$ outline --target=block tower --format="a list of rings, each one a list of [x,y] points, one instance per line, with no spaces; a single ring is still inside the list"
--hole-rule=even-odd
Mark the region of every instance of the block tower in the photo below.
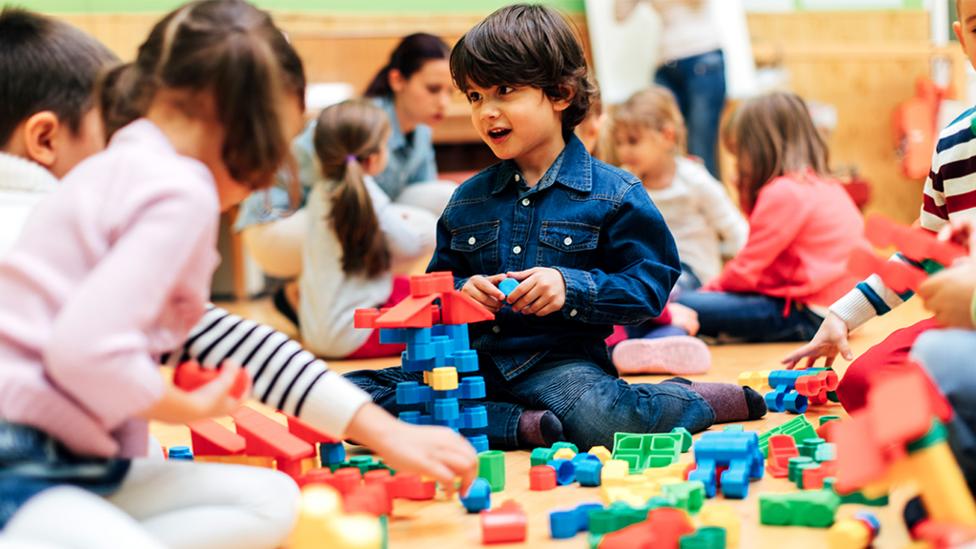
[[[470,401],[485,398],[484,377],[477,375],[479,367],[477,352],[469,348],[468,323],[492,320],[494,315],[474,300],[454,289],[454,277],[449,271],[410,277],[410,297],[388,309],[360,309],[355,312],[355,326],[359,328],[380,329],[380,342],[391,344],[406,344],[406,349],[402,354],[401,367],[408,372],[423,372],[423,382],[400,382],[396,394],[397,404],[404,410],[398,415],[402,421],[422,425],[439,425],[449,427],[465,435],[479,453],[488,450],[487,437],[484,433],[488,420],[485,406]]]

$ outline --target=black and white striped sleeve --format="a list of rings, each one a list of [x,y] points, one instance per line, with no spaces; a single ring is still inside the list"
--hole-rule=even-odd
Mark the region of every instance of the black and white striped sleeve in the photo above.
[[[252,396],[263,403],[287,414],[296,416],[334,436],[341,437],[356,411],[370,399],[368,395],[338,373],[329,370],[326,363],[304,349],[301,344],[271,327],[231,314],[223,309],[210,305],[181,348],[162,357],[163,364],[174,366],[187,360],[195,360],[205,367],[215,368],[227,359],[242,365],[252,378]]]

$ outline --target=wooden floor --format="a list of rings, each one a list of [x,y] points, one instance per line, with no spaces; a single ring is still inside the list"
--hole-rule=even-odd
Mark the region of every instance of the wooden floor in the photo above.
[[[390,525],[390,546],[395,549],[405,548],[418,549],[467,547],[480,545],[480,530],[477,515],[467,515],[457,501],[445,501],[440,495],[438,500],[427,502],[397,501]],[[506,457],[506,490],[492,496],[493,506],[509,498],[519,501],[529,513],[528,547],[586,547],[584,534],[570,540],[557,541],[549,539],[548,516],[550,510],[574,506],[581,502],[599,502],[599,489],[568,486],[545,492],[529,492],[528,487],[529,453],[509,452]],[[751,485],[748,499],[742,501],[728,500],[739,511],[742,521],[741,548],[783,549],[827,548],[826,530],[759,526],[758,517],[758,493],[792,491],[787,481],[768,477]],[[695,378],[701,380],[734,381],[739,372],[747,370],[778,369],[780,358],[797,345],[791,344],[767,344],[763,345],[730,345],[713,347],[713,367],[709,373]],[[874,320],[854,336],[851,343],[856,354],[862,352],[894,330],[924,318],[924,312],[914,300],[884,317]],[[883,525],[876,547],[903,547],[908,541],[899,510],[909,494],[896,492],[889,507],[869,509],[878,515]],[[273,311],[266,299],[240,304],[225,304],[227,308],[239,314],[287,329],[287,323]],[[165,445],[188,444],[186,428],[154,425],[153,431]],[[330,366],[341,373],[355,369],[385,367],[396,363],[392,358],[367,361],[330,362]],[[746,423],[744,428],[761,432],[789,420],[791,415],[771,413],[761,420]],[[842,414],[838,405],[807,415],[812,422],[821,414]],[[838,512],[839,518],[853,515],[861,506],[844,505]],[[629,377],[629,381],[652,382],[663,378],[650,376]],[[837,371],[843,371],[847,364],[837,364]],[[691,461],[691,454],[684,454],[681,459]]]

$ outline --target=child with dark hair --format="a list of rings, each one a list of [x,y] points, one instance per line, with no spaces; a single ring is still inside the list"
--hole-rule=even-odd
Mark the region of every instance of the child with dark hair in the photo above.
[[[502,162],[477,174],[459,187],[438,223],[437,248],[428,270],[454,272],[456,287],[497,314],[494,322],[471,325],[471,344],[478,352],[490,402],[488,438],[493,445],[529,447],[549,443],[557,425],[567,439],[582,447],[611,444],[615,432],[666,432],[678,426],[699,432],[717,421],[737,421],[761,417],[766,411],[760,394],[731,384],[692,383],[679,377],[659,384],[629,384],[617,377],[604,342],[615,324],[633,324],[659,315],[680,270],[676,248],[666,226],[636,177],[592,158],[572,131],[587,114],[594,89],[579,40],[565,19],[552,9],[537,5],[512,5],[495,12],[461,37],[451,53],[452,78],[471,103],[472,121],[478,133]],[[392,370],[354,372],[348,376],[387,409],[396,410],[395,382],[415,379],[416,375]],[[497,287],[507,277],[520,283],[507,297]]]

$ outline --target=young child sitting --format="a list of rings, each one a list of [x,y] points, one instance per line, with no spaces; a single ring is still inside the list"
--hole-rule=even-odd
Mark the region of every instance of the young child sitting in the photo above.
[[[636,177],[592,158],[572,131],[586,114],[593,91],[581,45],[566,21],[552,9],[537,5],[512,5],[496,11],[465,34],[451,53],[452,78],[469,100],[474,128],[501,161],[465,182],[455,194],[438,223],[437,246],[429,271],[453,271],[458,289],[497,313],[494,322],[471,325],[470,334],[489,390],[489,440],[497,445],[538,446],[539,419],[548,416],[519,410],[549,411],[559,420],[567,439],[582,447],[611,444],[615,432],[666,432],[677,426],[698,432],[715,422],[754,419],[766,413],[762,398],[750,389],[728,384],[700,384],[678,379],[658,384],[628,384],[617,377],[604,343],[614,324],[634,324],[659,315],[679,274],[678,254],[666,226]],[[395,382],[417,377],[396,370],[354,373],[349,376],[386,408],[395,411]],[[507,298],[496,285],[508,276],[520,282]]]
[[[815,128],[803,100],[790,93],[773,93],[746,101],[734,115],[726,130],[727,142],[737,161],[739,195],[742,209],[749,214],[749,235],[745,247],[726,264],[721,273],[699,291],[682,293],[676,301],[697,311],[702,335],[723,340],[762,342],[806,340],[814,334],[828,305],[853,285],[855,278],[847,271],[847,262],[853,249],[867,245],[863,235],[863,221],[854,203],[840,184],[828,175],[826,145]]]

